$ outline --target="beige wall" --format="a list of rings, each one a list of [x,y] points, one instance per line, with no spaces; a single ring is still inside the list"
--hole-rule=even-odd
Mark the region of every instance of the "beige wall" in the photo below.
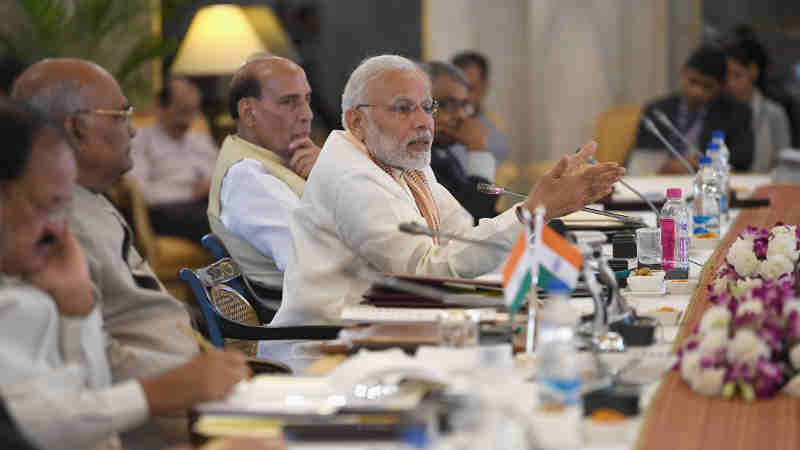
[[[694,18],[700,0],[686,0],[677,8],[663,0],[428,0],[424,4],[424,51],[427,58],[448,59],[458,51],[471,48],[489,54],[492,64],[492,88],[488,101],[489,107],[501,115],[514,152],[513,159],[520,163],[552,159],[573,150],[592,137],[596,117],[603,111],[616,105],[641,102],[668,92],[675,60],[681,62],[696,40],[686,29],[700,23]],[[682,31],[677,43],[669,39],[670,31],[675,29],[676,22]]]

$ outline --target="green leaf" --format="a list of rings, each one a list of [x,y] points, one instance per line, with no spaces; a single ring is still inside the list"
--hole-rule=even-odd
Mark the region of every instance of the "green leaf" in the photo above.
[[[166,55],[176,50],[177,46],[176,39],[172,38],[167,40],[163,40],[149,36],[141,39],[124,59],[115,74],[117,78],[121,83],[125,80],[143,64],[149,61]]]
[[[753,386],[749,383],[743,382],[739,382],[739,388],[745,401],[750,402],[754,401],[756,398],[755,392]]]
[[[730,381],[724,384],[722,391],[722,397],[728,399],[729,399],[735,395],[736,391],[736,383],[732,381]]]

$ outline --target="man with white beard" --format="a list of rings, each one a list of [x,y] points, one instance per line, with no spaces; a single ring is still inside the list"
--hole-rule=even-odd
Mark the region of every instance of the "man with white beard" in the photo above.
[[[519,208],[532,209],[542,203],[549,219],[574,211],[608,194],[625,170],[612,163],[587,166],[585,160],[594,153],[596,145],[590,142],[578,155],[563,158],[552,171],[540,179],[532,189],[528,200],[493,218],[483,220],[476,226],[449,192],[437,182],[429,165],[437,104],[432,98],[430,78],[410,60],[393,54],[367,58],[353,72],[345,87],[342,100],[344,131],[334,131],[328,138],[308,180],[299,206],[291,213],[290,226],[295,247],[295,259],[289,263],[284,279],[284,299],[272,325],[282,326],[338,323],[341,310],[346,306],[358,303],[370,283],[352,275],[366,266],[379,271],[449,277],[472,278],[495,269],[507,255],[480,246],[424,236],[411,236],[398,231],[398,224],[411,221],[425,224],[433,229],[510,246],[522,229]]]

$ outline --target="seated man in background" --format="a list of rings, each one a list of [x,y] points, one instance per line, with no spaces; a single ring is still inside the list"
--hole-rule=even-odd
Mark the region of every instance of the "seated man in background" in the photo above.
[[[0,137],[4,143],[0,158],[0,328],[0,394],[5,400],[8,413],[28,440],[45,449],[120,448],[117,434],[135,428],[151,416],[178,414],[200,402],[219,400],[225,397],[236,383],[250,375],[244,357],[234,352],[213,351],[194,357],[190,362],[157,375],[112,381],[99,307],[84,254],[67,222],[77,170],[74,156],[58,126],[46,122],[43,116],[25,106],[0,99]]]
[[[237,124],[237,133],[226,138],[222,146],[212,180],[208,211],[208,218],[212,230],[222,241],[245,275],[268,297],[279,297],[285,268],[292,251],[291,236],[289,232],[289,213],[296,207],[303,192],[305,181],[321,150],[309,138],[313,114],[309,105],[311,91],[304,72],[297,64],[281,57],[261,57],[250,61],[239,69],[232,79],[230,97],[230,111]]]
[[[89,61],[67,58],[55,58],[41,61],[29,67],[15,82],[13,93],[15,98],[25,100],[63,127],[66,140],[75,153],[78,167],[77,181],[73,188],[73,205],[69,212],[70,227],[85,253],[108,339],[109,360],[114,382],[157,374],[185,363],[197,352],[197,344],[178,328],[189,325],[190,320],[185,306],[168,293],[133,245],[133,234],[127,222],[102,193],[119,181],[120,177],[132,167],[130,142],[135,132],[129,121],[133,111],[115,79],[104,69]],[[165,430],[185,435],[185,423],[167,424],[165,419],[158,424],[166,426]],[[144,428],[131,435],[131,439],[146,439],[160,435]]]
[[[491,115],[484,104],[488,93],[490,83],[489,79],[490,67],[488,59],[482,54],[474,51],[466,51],[453,56],[451,63],[461,69],[468,84],[470,100],[474,108],[474,117],[482,122],[488,129],[487,150],[493,154],[498,165],[507,160],[511,153],[510,145],[506,137],[501,133],[495,120],[489,117]]]
[[[189,131],[190,125],[200,111],[201,99],[200,91],[186,79],[175,78],[170,80],[158,95],[156,108],[158,121],[154,126],[140,129],[131,143],[134,166],[132,173],[147,202],[154,231],[161,234],[183,237],[195,243],[210,231],[206,214],[211,175],[218,154],[210,136]]]
[[[492,217],[497,214],[495,207],[496,197],[477,192],[478,183],[493,183],[495,172],[495,158],[487,149],[489,130],[485,124],[472,116],[472,105],[469,98],[469,87],[459,68],[450,64],[436,61],[421,65],[431,80],[433,97],[438,103],[439,108],[435,118],[435,133],[431,151],[431,167],[438,183],[445,187],[472,216],[477,224],[478,219]]]
[[[724,131],[726,144],[730,150],[730,163],[734,170],[745,171],[749,169],[754,157],[754,142],[749,107],[723,93],[727,71],[727,60],[723,50],[706,46],[695,50],[682,69],[680,79],[681,92],[652,101],[645,106],[641,116],[650,118],[679,152],[689,157],[686,145],[652,114],[656,109],[665,114],[674,125],[699,151],[704,152],[711,139],[712,130]],[[664,174],[685,174],[686,170],[680,160],[667,151],[663,143],[640,121],[633,152],[628,161],[628,168],[632,174],[638,175],[656,172]]]
[[[737,99],[751,108],[752,116],[751,124],[755,141],[754,159],[750,171],[766,173],[773,169],[776,165],[779,152],[791,147],[791,130],[787,115],[782,106],[763,95],[757,84],[761,76],[756,55],[757,49],[753,48],[757,44],[745,41],[726,48],[728,63],[727,90]]]
[[[370,268],[380,271],[437,276],[472,278],[497,268],[507,254],[477,245],[424,236],[411,236],[398,231],[398,225],[409,221],[427,224],[432,229],[510,246],[523,228],[519,208],[532,209],[542,203],[546,209],[546,218],[553,218],[576,210],[608,194],[625,171],[612,162],[585,167],[585,160],[594,153],[596,145],[592,142],[576,155],[564,156],[552,171],[538,180],[527,201],[493,218],[484,219],[475,227],[453,196],[437,181],[430,167],[435,107],[429,78],[414,62],[397,55],[383,55],[364,60],[349,77],[342,98],[343,121],[347,130],[331,132],[308,180],[299,207],[292,212],[290,226],[296,251],[285,275],[284,300],[271,326],[337,323],[343,308],[359,302],[370,283],[357,277],[358,271]]]

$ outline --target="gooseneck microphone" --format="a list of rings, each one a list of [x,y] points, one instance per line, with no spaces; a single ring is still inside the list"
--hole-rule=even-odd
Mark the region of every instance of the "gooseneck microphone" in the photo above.
[[[484,247],[490,249],[506,252],[510,251],[511,247],[498,243],[468,238],[456,234],[433,230],[426,226],[411,222],[407,222],[398,224],[398,230],[405,233],[416,235],[424,235],[434,237],[436,236],[458,241],[469,243]]]
[[[626,182],[620,178],[619,182],[630,191],[633,193],[649,206],[651,210],[656,214],[657,223],[660,216],[660,211],[656,207],[649,199],[636,189]],[[591,164],[599,163],[594,156],[590,156],[587,161]]]
[[[527,199],[527,196],[519,193],[508,190],[500,186],[488,183],[477,183],[477,190],[482,193],[489,195],[508,195],[523,199]],[[643,220],[638,217],[633,217],[601,210],[585,207],[580,210],[589,213],[609,217],[622,222],[640,224]]]
[[[642,120],[646,128],[663,143],[670,152],[683,164],[690,174],[696,175],[696,172],[687,159],[677,151],[674,147],[661,133],[653,121],[649,118],[643,116]]]
[[[497,196],[502,195],[507,195],[515,197],[522,199],[527,199],[529,196],[512,191],[506,189],[497,185],[489,183],[477,183],[476,187],[477,191],[489,195]]]
[[[692,142],[687,139],[685,135],[678,130],[669,118],[665,113],[658,109],[652,110],[652,115],[665,126],[682,141],[690,153],[694,154],[698,156],[702,156],[701,153]]]

